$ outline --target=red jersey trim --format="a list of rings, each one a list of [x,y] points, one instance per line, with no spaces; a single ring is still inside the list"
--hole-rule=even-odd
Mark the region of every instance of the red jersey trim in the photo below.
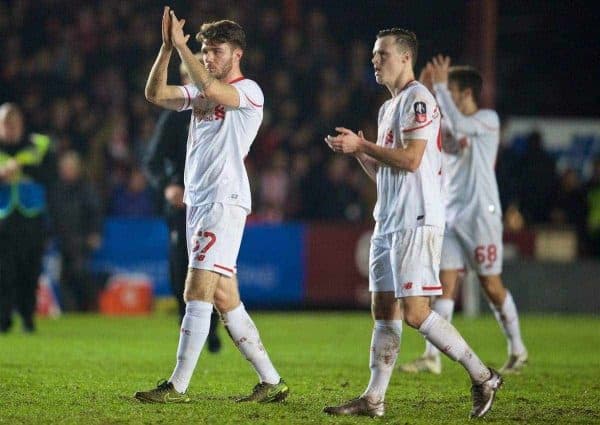
[[[219,268],[229,272],[233,274],[235,271],[234,270],[223,266],[218,264],[217,264],[212,265],[216,268]]]
[[[258,108],[260,108],[264,105],[258,104],[256,103],[251,100],[248,96],[244,94],[244,95],[249,102],[254,106]]]
[[[424,286],[423,285],[422,290],[427,291],[437,290],[442,289],[442,286]]]
[[[399,94],[407,88],[408,88],[408,86],[417,81],[414,79],[412,80],[411,80],[404,85],[400,90],[397,95]]]
[[[263,105],[253,102],[248,96],[244,94],[244,95],[249,102],[254,106],[258,108],[262,108],[263,106]],[[239,81],[246,79],[244,78],[246,77],[242,76],[228,82],[230,83],[227,84],[232,84]]]
[[[420,126],[408,129],[405,129],[401,131],[403,132],[409,132],[417,130],[423,128],[427,126],[433,122],[433,120],[431,120],[426,123]]]
[[[186,93],[187,97],[186,102],[184,104],[183,110],[184,110],[189,106],[188,103],[192,104],[191,103],[191,97],[189,92],[187,88],[188,87],[182,86],[184,89]]]

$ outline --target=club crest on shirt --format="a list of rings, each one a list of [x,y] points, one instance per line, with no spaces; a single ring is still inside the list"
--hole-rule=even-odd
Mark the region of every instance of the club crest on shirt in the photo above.
[[[393,132],[390,128],[386,134],[385,140],[384,141],[384,146],[393,145],[394,141],[394,137]]]
[[[419,101],[414,103],[415,122],[419,123],[423,123],[425,122],[427,117],[426,110],[426,104],[423,102]]]
[[[202,121],[212,121],[223,120],[225,117],[226,110],[224,106],[219,104],[216,104],[211,101],[207,99],[200,93],[192,102],[193,113],[196,119]]]

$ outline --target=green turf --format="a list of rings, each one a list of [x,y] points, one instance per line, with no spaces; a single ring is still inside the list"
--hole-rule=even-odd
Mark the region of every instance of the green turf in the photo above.
[[[320,412],[323,406],[357,396],[365,387],[369,375],[368,362],[371,322],[367,312],[345,313],[308,312],[304,313],[261,313],[253,315],[271,357],[291,389],[291,395],[285,403],[266,405],[236,404],[231,398],[249,392],[258,379],[250,367],[227,339],[220,355],[202,354],[189,390],[193,403],[186,405],[142,405],[131,397],[135,390],[152,388],[159,378],[168,378],[173,367],[179,330],[174,317],[162,315],[133,318],[111,318],[96,316],[69,316],[54,320],[40,320],[37,335],[24,335],[17,326],[10,334],[0,336],[0,423],[145,424],[253,423],[301,424],[322,423],[341,424],[372,423],[369,418],[331,418]],[[523,316],[522,321],[523,333],[530,352],[531,364],[522,375],[507,377],[493,409],[485,419],[485,423],[559,424],[570,423],[600,423],[600,316]],[[460,365],[445,360],[442,376],[394,374],[388,391],[386,417],[376,423],[421,424],[442,424],[465,423],[470,409],[469,382]],[[483,359],[498,367],[505,359],[504,339],[492,317],[487,315],[472,321],[458,317],[454,322]],[[405,328],[399,361],[409,360],[422,351],[422,338],[413,330]],[[227,338],[221,327],[220,336]]]

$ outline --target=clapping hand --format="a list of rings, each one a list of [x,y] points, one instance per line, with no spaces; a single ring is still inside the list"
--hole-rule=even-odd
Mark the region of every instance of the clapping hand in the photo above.
[[[360,152],[360,145],[365,139],[361,130],[357,134],[347,128],[341,127],[335,127],[339,135],[333,136],[329,135],[325,137],[325,141],[331,149],[335,152],[347,154],[356,154]]]
[[[185,23],[185,19],[179,20],[176,16],[174,11],[170,9],[170,39],[173,45],[177,48],[182,46],[186,44],[190,37],[189,33],[188,35],[184,34],[183,27]]]
[[[173,46],[171,41],[170,30],[171,23],[170,14],[170,9],[167,5],[164,8],[162,20],[162,36],[163,46],[168,49],[172,49]]]

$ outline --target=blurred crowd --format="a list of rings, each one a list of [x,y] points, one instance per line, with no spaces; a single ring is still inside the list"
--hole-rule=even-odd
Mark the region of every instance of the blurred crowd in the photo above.
[[[144,84],[161,42],[160,24],[163,2],[151,0],[140,2],[113,0],[77,2],[73,0],[11,0],[0,3],[0,29],[3,60],[0,64],[0,99],[15,101],[23,108],[29,129],[50,135],[58,158],[75,151],[82,159],[84,172],[101,199],[105,214],[137,217],[160,214],[160,195],[151,190],[142,169],[143,159],[160,110],[144,99]],[[277,221],[290,220],[369,220],[375,198],[374,186],[351,159],[331,154],[322,139],[338,125],[363,130],[367,139],[376,139],[377,108],[389,94],[375,83],[370,64],[371,43],[376,34],[357,34],[355,38],[336,39],[330,30],[332,17],[311,3],[297,0],[265,1],[249,0],[242,2],[171,2],[178,15],[187,19],[186,32],[195,33],[203,21],[226,18],[238,21],[247,31],[248,45],[243,62],[243,73],[260,84],[265,94],[265,119],[247,160],[254,205],[253,220]],[[553,158],[543,151],[541,140],[532,134],[525,152],[502,148],[498,160],[499,183],[505,209],[516,213],[525,225],[549,222],[570,224],[577,229],[585,253],[593,251],[591,241],[600,231],[600,160],[590,181],[581,181],[578,174],[568,168],[558,175]],[[176,84],[179,59],[173,58],[169,82]],[[200,47],[191,40],[193,50]]]
[[[573,230],[577,234],[579,256],[600,256],[600,156],[593,160],[589,177],[585,177],[580,167],[568,166],[559,166],[556,158],[544,149],[544,142],[540,132],[532,131],[519,143],[501,143],[496,168],[501,199],[504,211],[505,231],[519,231],[526,227],[538,225],[552,225],[556,228]]]
[[[0,14],[0,28],[4,57],[0,71],[2,83],[0,98],[17,101],[24,109],[29,127],[52,136],[58,156],[73,149],[84,158],[86,172],[103,199],[107,214],[142,216],[160,212],[140,167],[160,109],[145,100],[143,90],[149,70],[161,43],[160,22],[162,3],[147,0],[144,14],[133,2],[110,0],[100,2],[46,1],[21,1],[4,2]],[[378,97],[386,94],[373,82],[369,61],[370,48],[365,41],[353,41],[347,46],[336,44],[328,34],[326,16],[318,10],[303,11],[291,0],[285,16],[276,8],[258,8],[256,2],[248,1],[235,7],[199,2],[184,6],[178,13],[188,19],[187,31],[192,32],[205,20],[227,17],[238,21],[247,29],[249,45],[244,57],[243,72],[261,84],[266,98],[264,123],[247,160],[247,165],[254,194],[254,219],[279,221],[286,219],[334,219],[362,220],[368,217],[374,197],[373,188],[349,159],[328,155],[322,138],[337,125],[359,126],[374,138]],[[177,84],[176,66],[180,60],[174,56],[170,82]],[[341,55],[342,48],[350,50],[351,55]]]

